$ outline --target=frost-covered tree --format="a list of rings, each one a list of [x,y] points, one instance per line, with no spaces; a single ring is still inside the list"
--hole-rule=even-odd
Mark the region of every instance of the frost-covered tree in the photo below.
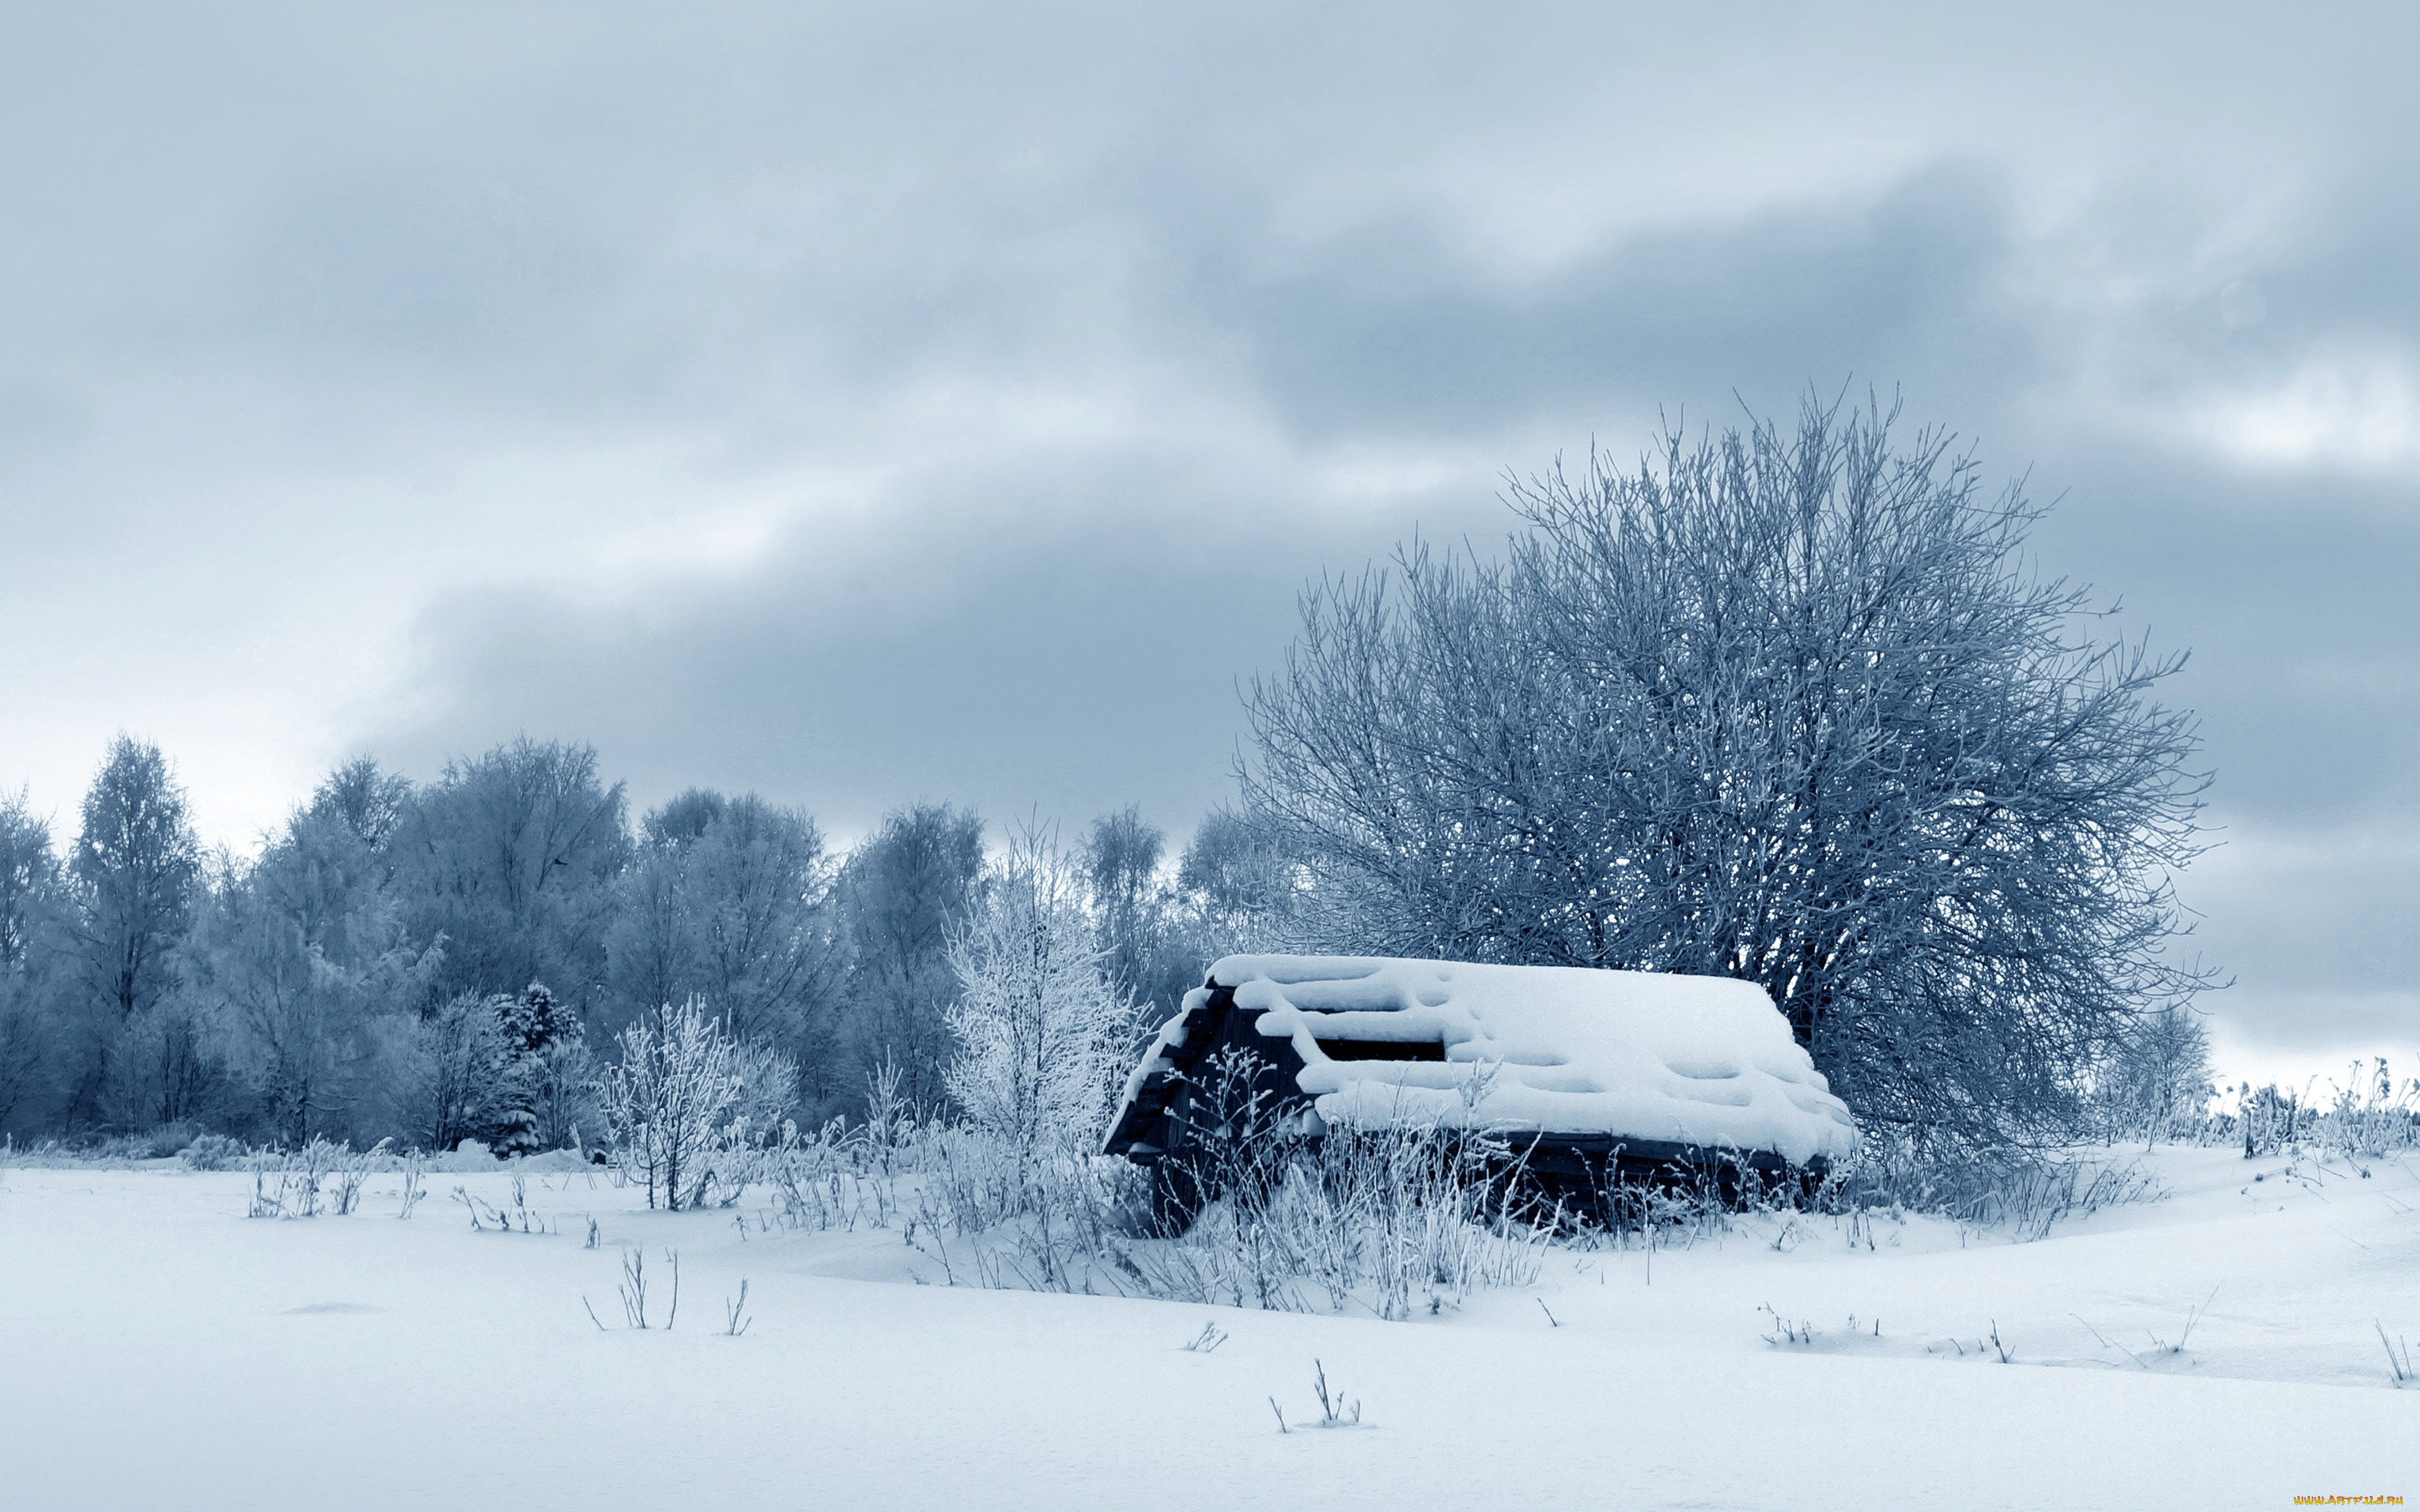
[[[1166,845],[1165,833],[1143,819],[1137,805],[1094,819],[1078,856],[1089,903],[1106,955],[1105,966],[1112,980],[1135,996],[1148,998],[1167,921],[1158,869]]]
[[[1289,929],[1298,899],[1298,868],[1288,856],[1284,832],[1249,815],[1220,805],[1204,817],[1179,860],[1177,882],[1180,892],[1202,918],[1204,935],[1216,944],[1216,954],[1255,948],[1280,940]]]
[[[825,905],[834,872],[813,818],[749,795],[735,798],[694,788],[644,817],[639,849],[619,883],[617,915],[607,937],[611,979],[618,996],[635,1011],[696,995],[710,1003],[737,1039],[795,1042],[835,991],[841,964]]]
[[[202,1112],[219,1072],[206,1027],[178,994],[184,978],[182,955],[201,880],[204,856],[190,819],[187,796],[159,748],[118,735],[82,804],[81,825],[69,866],[85,992],[70,1124],[101,1116],[128,1125],[190,1119]]]
[[[262,1133],[292,1148],[315,1136],[371,1137],[359,1119],[381,1072],[371,1026],[380,1012],[408,1012],[417,1006],[442,948],[408,946],[391,888],[388,849],[404,787],[365,759],[339,768],[249,864],[223,858],[197,922],[193,958],[194,992],[216,1011],[230,1038],[231,1057],[255,1092]]]
[[[1105,950],[1104,970],[1114,986],[1141,1006],[1153,1025],[1174,1011],[1185,992],[1197,985],[1211,955],[1205,955],[1199,911],[1187,908],[1180,888],[1161,870],[1167,841],[1162,831],[1143,819],[1138,806],[1131,806],[1094,821],[1077,857],[1097,938]]]
[[[505,1109],[498,1119],[492,1146],[501,1153],[528,1153],[565,1147],[574,1141],[581,1118],[592,1102],[593,1063],[585,1048],[583,1026],[543,983],[532,982],[519,995],[491,999],[498,1020],[505,1069],[502,1083]]]
[[[2037,510],[2016,487],[1986,495],[1972,459],[1930,430],[1898,445],[1891,414],[1809,406],[1792,434],[1762,421],[1693,445],[1676,431],[1633,472],[1602,464],[1513,485],[1510,501],[1525,523],[1499,562],[1405,548],[1393,568],[1314,590],[1284,673],[1255,684],[1248,700],[1258,748],[1244,779],[1247,800],[1309,873],[1311,936],[1338,949],[1733,975],[1765,985],[1840,1093],[1870,1122],[1992,1136],[2071,1123],[2093,1068],[2136,1016],[2184,1001],[2203,979],[2172,964],[2180,920],[2169,876],[2197,850],[2194,720],[2156,698],[2179,660],[2096,636],[2086,592],[2036,575],[2022,551]]]
[[[504,1028],[492,997],[460,993],[423,1015],[388,1019],[378,1026],[390,1078],[391,1118],[410,1143],[441,1151],[452,1149],[465,1139],[488,1140],[517,1102]]]
[[[942,1075],[953,1048],[943,1011],[957,991],[947,955],[951,933],[981,902],[985,864],[982,819],[945,804],[921,804],[889,813],[876,834],[851,855],[838,878],[835,922],[849,962],[843,989],[845,1033],[857,1074],[840,1084],[852,1103],[862,1090],[863,1075],[887,1063],[899,1069],[898,1093],[911,1107],[939,1108],[947,1096]]]
[[[1075,869],[1047,838],[1029,834],[1016,843],[981,905],[951,943],[948,957],[961,991],[946,1020],[959,1048],[947,1074],[948,1089],[972,1123],[1021,1152],[1085,1146],[1098,1138],[1112,1091],[1125,1068],[1123,1051],[1134,1013],[1133,1000],[1106,975],[1108,954],[1096,941],[1083,906],[1082,886]]]
[[[30,810],[23,791],[13,796],[0,797],[0,973],[23,973],[31,968],[53,940],[49,937],[64,909],[64,883],[47,823]]]
[[[2208,1035],[2190,1010],[2176,1006],[2141,1016],[2127,1027],[2097,1079],[2096,1089],[2114,1134],[2157,1138],[2180,1134],[2200,1119],[2216,1094],[2211,1068]]]
[[[175,951],[183,939],[202,870],[201,847],[191,824],[186,795],[158,748],[119,735],[82,805],[82,825],[70,860],[90,986],[122,1021],[162,1001],[177,985]]]
[[[281,860],[272,845],[271,856],[249,867],[224,857],[197,922],[192,990],[219,1008],[239,1064],[259,1099],[262,1133],[290,1147],[340,1130],[352,1107],[358,1070],[370,1055],[366,1033],[372,1004],[365,980],[310,939],[306,924],[286,910],[273,880],[261,874]]]
[[[0,1129],[13,1128],[21,1117],[37,1118],[48,1097],[49,1076],[63,1022],[61,998],[70,918],[65,880],[45,821],[30,811],[23,793],[0,799]]]
[[[592,1000],[603,980],[604,937],[613,903],[612,885],[629,853],[623,788],[600,781],[593,748],[522,738],[471,759],[450,763],[439,779],[417,794],[398,816],[392,849],[398,898],[411,938],[424,946],[443,939],[444,955],[431,990],[437,995],[518,993],[528,981],[545,980],[578,1011]]]

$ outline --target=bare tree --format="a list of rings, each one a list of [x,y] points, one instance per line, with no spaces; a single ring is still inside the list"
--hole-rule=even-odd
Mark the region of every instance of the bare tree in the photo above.
[[[2032,574],[2020,552],[2037,511],[2016,487],[1984,496],[1974,462],[1934,431],[1895,447],[1892,414],[1809,406],[1792,436],[1762,421],[1694,446],[1675,430],[1636,472],[1557,471],[1511,488],[1526,528],[1498,563],[1405,548],[1391,571],[1323,585],[1305,599],[1303,633],[1281,676],[1255,683],[1248,701],[1259,748],[1244,778],[1249,804],[1282,832],[1313,880],[1311,933],[1344,949],[1735,975],[1767,986],[1822,1067],[1866,1119],[1937,1131],[2007,1134],[2071,1121],[2090,1069],[2137,1015],[2183,1001],[2205,980],[2168,955],[2182,925],[2168,878],[2198,850],[2193,720],[2154,698],[2180,660],[2093,638],[2086,591]]]

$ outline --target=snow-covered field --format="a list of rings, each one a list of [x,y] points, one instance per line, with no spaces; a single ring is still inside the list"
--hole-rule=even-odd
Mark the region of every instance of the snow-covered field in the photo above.
[[[2299,1495],[2420,1495],[2420,1389],[2397,1390],[2377,1328],[2420,1344],[2420,1162],[2378,1162],[2370,1172],[2166,1148],[2145,1159],[2171,1195],[2070,1223],[2030,1244],[1931,1220],[1745,1219],[1719,1240],[1559,1257],[1537,1287],[1409,1323],[952,1287],[892,1228],[811,1235],[760,1228],[751,1209],[650,1214],[609,1180],[564,1171],[526,1175],[524,1194],[553,1233],[473,1231],[454,1186],[508,1207],[509,1177],[431,1173],[427,1200],[398,1222],[398,1177],[374,1177],[354,1216],[248,1220],[250,1177],[171,1168],[0,1170],[0,1504],[12,1508],[853,1507],[2286,1507]],[[654,1329],[623,1328],[621,1255],[646,1254]],[[1312,1362],[1360,1412],[1359,1427],[1318,1429]],[[750,1327],[727,1337],[724,1306],[747,1278]],[[665,1329],[669,1250],[679,1253],[679,1317]],[[1210,1351],[1186,1350],[1209,1322],[1227,1336]]]

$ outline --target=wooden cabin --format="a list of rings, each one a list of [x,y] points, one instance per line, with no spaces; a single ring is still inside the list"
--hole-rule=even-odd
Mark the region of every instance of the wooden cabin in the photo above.
[[[1203,1152],[1248,1122],[1253,1137],[1317,1139],[1334,1127],[1434,1126],[1493,1135],[1540,1188],[1573,1207],[1603,1211],[1610,1194],[1628,1181],[1713,1179],[1733,1196],[1750,1169],[1774,1181],[1815,1176],[1857,1148],[1857,1128],[1763,990],[1730,978],[1388,958],[1268,955],[1222,958],[1161,1030],[1130,1078],[1103,1149],[1152,1167],[1164,1218],[1180,1227],[1200,1205]]]

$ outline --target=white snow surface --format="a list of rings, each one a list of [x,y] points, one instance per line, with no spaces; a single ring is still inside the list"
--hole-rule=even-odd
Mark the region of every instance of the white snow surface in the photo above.
[[[1368,957],[1235,955],[1216,962],[1210,980],[1234,989],[1238,1008],[1260,1011],[1259,1034],[1288,1038],[1306,1062],[1299,1083],[1327,1122],[1365,1128],[1408,1119],[1463,1127],[1596,1134],[1777,1153],[1795,1163],[1852,1154],[1859,1138],[1854,1123],[1762,989],[1734,979],[1673,974]],[[1435,1042],[1444,1045],[1445,1061],[1332,1060],[1318,1047],[1320,1039]],[[1143,1065],[1153,1064],[1182,1031],[1182,1016],[1168,1026]]]
[[[507,1204],[511,1173],[445,1176],[402,1222],[395,1176],[374,1177],[353,1216],[248,1220],[249,1177],[175,1169],[0,1168],[0,1506],[39,1512],[670,1508],[1006,1511],[1134,1505],[1168,1512],[1275,1508],[1758,1508],[1884,1512],[1964,1508],[2288,1508],[2296,1495],[2420,1495],[2420,1389],[2396,1390],[2378,1331],[2420,1346],[2420,1175],[2408,1158],[2348,1167],[2164,1147],[2140,1161],[2173,1195],[2063,1224],[2037,1243],[1936,1220],[1748,1214],[1719,1238],[1559,1254],[1536,1283],[1409,1322],[958,1287],[891,1227],[809,1234],[758,1227],[769,1197],[753,1192],[737,1211],[646,1212],[636,1191],[567,1171],[526,1179],[549,1233],[473,1232],[451,1187]],[[658,1328],[624,1329],[614,1291],[625,1249],[645,1250]],[[1313,1360],[1363,1413],[1357,1429],[1311,1430]],[[723,1305],[748,1277],[753,1325],[725,1337]],[[678,1321],[662,1324],[668,1249],[681,1257]],[[1229,1336],[1211,1353],[1186,1350],[1208,1321]]]

